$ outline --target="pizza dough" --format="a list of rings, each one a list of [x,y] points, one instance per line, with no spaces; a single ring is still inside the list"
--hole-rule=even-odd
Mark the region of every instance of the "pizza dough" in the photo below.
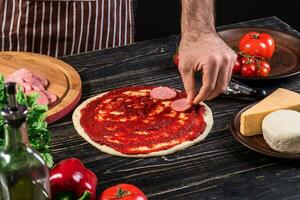
[[[158,113],[168,111],[168,116],[174,114],[174,116],[183,117],[177,119],[184,119],[185,115],[190,115],[183,113],[177,113],[170,108],[171,101],[165,101],[153,100],[150,96],[151,87],[147,86],[144,87],[140,86],[140,90],[138,92],[130,91],[133,87],[117,90],[118,91],[123,90],[122,94],[128,95],[128,99],[116,98],[113,104],[110,100],[112,99],[104,99],[107,95],[116,93],[116,91],[112,91],[108,93],[104,93],[87,100],[77,107],[73,114],[73,124],[78,133],[87,141],[95,147],[102,151],[112,155],[127,157],[144,157],[161,156],[173,153],[180,150],[187,148],[203,140],[209,133],[213,125],[213,119],[212,112],[208,106],[203,103],[200,105],[204,113],[202,119],[206,124],[205,128],[199,133],[193,132],[193,127],[185,126],[185,121],[176,122],[174,125],[180,128],[175,134],[184,138],[189,138],[190,135],[197,134],[196,137],[191,140],[187,140],[180,142],[173,138],[169,142],[167,139],[168,135],[167,131],[163,132],[163,131],[160,132],[161,136],[153,134],[147,134],[154,130],[156,126],[162,126],[156,130],[164,130],[164,127],[160,124],[155,125],[150,123],[144,131],[138,131],[140,132],[137,138],[143,138],[135,143],[143,142],[145,140],[151,140],[148,137],[161,137],[164,141],[156,145],[160,146],[176,143],[173,147],[167,148],[156,151],[147,152],[147,147],[142,146],[140,149],[146,149],[144,153],[123,153],[117,149],[97,141],[97,140],[87,133],[83,125],[85,122],[81,121],[84,109],[92,105],[93,108],[98,109],[93,103],[99,101],[99,104],[105,104],[106,101],[111,103],[106,104],[108,107],[112,107],[119,101],[125,101],[120,104],[119,109],[123,109],[122,112],[113,111],[114,116],[119,117],[113,119],[109,118],[110,122],[106,124],[112,124],[116,121],[120,122],[124,121],[124,117],[128,111],[128,107],[124,108],[125,105],[132,106],[131,104],[126,104],[126,101],[130,101],[130,96],[134,96],[134,102],[133,106],[145,106],[144,108],[147,112],[142,120],[137,121],[136,126],[131,128],[137,132],[142,125],[143,125],[144,121],[151,120],[153,116],[153,110],[150,109],[155,105],[159,106],[154,110]],[[116,135],[120,135],[120,140],[115,142],[123,142],[130,146],[130,141],[134,144],[134,135],[128,135],[124,138],[122,138],[122,132],[114,134]],[[199,116],[199,119],[187,120],[189,123],[196,123],[201,120]],[[103,110],[99,110],[100,115],[95,118],[102,119]],[[127,120],[137,120],[136,116],[132,116]],[[144,104],[149,104],[149,101],[153,101],[155,104],[146,106]],[[130,124],[123,126],[124,130],[131,126]],[[162,124],[166,122],[172,123],[172,121],[162,120]],[[142,96],[139,98],[135,98],[136,93]],[[182,98],[182,94],[178,94],[178,98]],[[134,111],[134,115],[139,114],[139,112]],[[165,105],[164,110],[160,107]],[[102,137],[109,137],[109,134],[104,136]],[[100,98],[104,98],[100,102]],[[200,130],[198,126],[196,130]],[[188,130],[192,130],[189,133]],[[171,136],[174,136],[173,132]],[[155,144],[155,138],[153,140]],[[115,141],[111,139],[113,143]],[[167,135],[165,138],[164,135]]]
[[[273,149],[280,152],[299,153],[300,151],[300,113],[296,111],[290,110],[278,110],[267,115],[264,119],[262,124],[263,136],[268,145]]]

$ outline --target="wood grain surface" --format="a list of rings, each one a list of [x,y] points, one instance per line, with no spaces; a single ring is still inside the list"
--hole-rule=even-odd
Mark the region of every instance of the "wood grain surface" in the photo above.
[[[58,96],[57,102],[52,105],[50,105],[48,113],[47,112],[48,117],[47,119],[48,123],[52,123],[63,117],[65,115],[70,112],[79,101],[81,93],[81,80],[79,75],[77,71],[68,64],[60,60],[47,56],[39,54],[20,52],[0,52],[0,74],[6,76],[11,73],[21,68],[25,68],[38,75],[47,79],[49,83],[47,90]]]
[[[217,98],[207,103],[213,111],[215,123],[210,135],[201,143],[168,156],[143,159],[135,159],[115,157],[102,153],[86,142],[76,133],[71,120],[71,113],[59,121],[51,125],[52,139],[51,147],[56,162],[69,157],[76,157],[82,160],[85,165],[96,173],[99,178],[97,191],[99,195],[105,188],[118,183],[125,182],[134,184],[141,188],[151,200],[161,200],[168,199],[173,200],[226,199],[300,199],[300,183],[299,179],[300,169],[299,162],[269,157],[250,150],[239,143],[232,135],[229,129],[230,123],[235,113],[252,102]],[[172,56],[175,51],[179,36],[170,36],[170,37],[141,42],[133,45],[61,58],[77,69],[83,81],[83,87],[82,101],[97,94],[116,88],[131,85],[167,85],[183,91],[182,81],[177,69],[172,63]],[[299,38],[299,34],[286,24],[275,17],[271,17],[217,28],[223,30],[228,28],[253,26],[274,28],[283,31],[287,31]],[[289,79],[269,84],[265,83],[261,86],[270,91],[278,87],[287,88],[300,93],[300,75]],[[200,85],[200,76],[196,82]]]

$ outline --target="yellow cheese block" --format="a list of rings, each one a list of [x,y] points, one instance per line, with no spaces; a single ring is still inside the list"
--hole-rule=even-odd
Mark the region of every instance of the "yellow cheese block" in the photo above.
[[[277,110],[282,109],[290,109],[300,111],[300,94],[287,90],[288,89],[279,88],[271,94],[261,101],[241,114],[240,127],[240,131],[242,135],[247,136],[251,136],[259,134],[262,134],[262,122],[265,116],[270,113]]]

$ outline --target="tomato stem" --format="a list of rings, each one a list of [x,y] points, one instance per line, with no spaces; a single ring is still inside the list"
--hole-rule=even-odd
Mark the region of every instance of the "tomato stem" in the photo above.
[[[86,190],[84,193],[78,200],[86,200],[90,199],[91,194],[90,191]]]
[[[131,192],[127,190],[124,190],[120,187],[119,187],[116,193],[115,198],[120,198],[131,195]]]
[[[242,56],[247,58],[247,59],[251,58],[255,60],[256,62],[260,62],[261,60],[264,61],[266,60],[262,57],[260,56],[254,56],[243,53],[245,52],[239,51],[241,52],[237,52],[238,54]]]
[[[259,39],[260,33],[254,33],[256,34],[252,34],[252,38],[255,39]]]

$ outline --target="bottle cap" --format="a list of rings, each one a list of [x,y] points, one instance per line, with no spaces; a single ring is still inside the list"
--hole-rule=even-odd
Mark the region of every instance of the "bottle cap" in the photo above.
[[[7,98],[7,103],[6,107],[2,110],[1,110],[0,114],[3,118],[4,119],[4,123],[13,124],[11,125],[19,126],[26,121],[27,114],[28,112],[26,107],[24,106],[22,106],[17,103],[16,96],[17,91],[16,90],[16,83],[12,82],[9,82],[5,84],[5,90]]]

